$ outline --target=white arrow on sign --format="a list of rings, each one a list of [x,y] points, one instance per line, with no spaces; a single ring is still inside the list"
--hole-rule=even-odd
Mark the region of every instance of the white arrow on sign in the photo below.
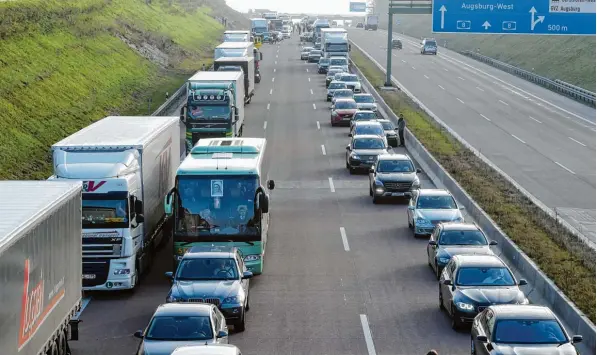
[[[544,21],[545,17],[546,16],[537,16],[537,18],[535,21],[535,15],[537,11],[534,6],[529,11],[531,14],[531,31],[534,31],[535,26],[539,23],[541,23]]]
[[[482,27],[484,27],[486,31],[490,26],[491,28],[491,24],[487,21],[485,21],[482,25]]]
[[[441,21],[440,28],[443,29],[444,29],[445,12],[448,10],[446,8],[443,4],[442,6],[439,10],[441,13]]]

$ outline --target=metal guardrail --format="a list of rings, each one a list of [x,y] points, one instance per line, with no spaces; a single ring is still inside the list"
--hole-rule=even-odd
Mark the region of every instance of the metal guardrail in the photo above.
[[[182,99],[186,96],[186,81],[181,87],[150,115],[153,116],[171,116],[170,112],[171,112],[173,108],[179,107],[182,103]],[[205,70],[209,71],[213,71],[213,64]],[[179,114],[176,112],[175,116]]]
[[[482,62],[486,63],[507,72],[518,76],[524,79],[542,86],[546,88],[569,97],[593,107],[596,107],[596,97],[595,93],[590,91],[557,79],[553,80],[536,74],[531,72],[483,55],[473,51],[461,51],[460,53]]]

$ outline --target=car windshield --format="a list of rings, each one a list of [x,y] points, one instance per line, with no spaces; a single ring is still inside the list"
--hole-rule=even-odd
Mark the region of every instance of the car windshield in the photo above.
[[[354,131],[354,135],[380,135],[380,136],[384,135],[384,131],[382,127],[379,125],[359,125],[355,127]]]
[[[380,160],[377,167],[377,172],[386,173],[393,173],[391,172],[400,173],[411,173],[415,171],[413,164],[410,160]]]
[[[443,195],[441,196],[420,196],[417,202],[417,209],[456,209],[457,207],[456,203],[452,197]]]
[[[459,269],[456,279],[456,284],[460,286],[514,286],[515,282],[513,277],[507,268],[503,267],[492,267],[488,268],[482,267],[464,267]]]
[[[209,316],[155,316],[152,320],[144,337],[147,340],[170,341],[196,341],[209,340],[213,339],[212,327]]]
[[[310,55],[316,56],[320,56],[321,54],[322,53],[318,50],[312,50],[310,53]]]
[[[487,239],[481,231],[477,230],[446,230],[440,235],[439,242],[440,245],[488,245]]]
[[[352,97],[354,93],[349,89],[341,89],[334,92],[334,97]],[[356,108],[356,104],[355,102],[355,106]]]
[[[425,44],[425,46],[436,47],[437,45],[435,41],[426,41]]]
[[[329,64],[329,59],[323,58],[321,58],[319,62],[319,64]]]
[[[360,139],[355,139],[353,143],[353,148],[356,149],[384,149],[385,147],[383,140],[375,138],[358,138]]]
[[[356,103],[353,101],[339,101],[335,103],[335,109],[356,109]]]
[[[374,103],[374,99],[372,96],[368,95],[356,95],[354,98],[357,103]]]
[[[372,120],[377,118],[376,114],[373,112],[358,112],[354,114],[353,120],[357,121],[366,120]]]
[[[329,87],[327,88],[332,89],[346,89],[346,84],[344,83],[330,83]]]
[[[356,75],[345,75],[340,78],[341,81],[350,82],[354,82],[358,81],[358,79]]]
[[[208,280],[234,280],[238,279],[238,271],[236,265],[235,260],[231,258],[207,258],[185,259],[183,258],[177,269],[175,277],[176,280],[191,280],[195,281]]]
[[[496,321],[494,333],[494,342],[508,344],[560,344],[568,342],[568,339],[559,323],[554,320],[544,320],[505,319]]]
[[[379,123],[381,123],[385,131],[386,130],[394,130],[395,128],[394,124],[392,122],[388,121],[382,121]]]
[[[349,64],[348,63],[347,59],[343,58],[333,58],[335,59],[331,59],[331,65],[345,66]]]
[[[315,48],[310,47],[306,47],[301,51],[305,52],[309,52],[313,50]]]

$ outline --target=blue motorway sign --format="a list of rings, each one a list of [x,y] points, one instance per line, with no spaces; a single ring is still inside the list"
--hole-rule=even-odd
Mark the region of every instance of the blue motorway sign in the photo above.
[[[595,0],[433,0],[432,17],[432,32],[437,33],[510,34],[565,35],[596,35],[596,5]]]
[[[366,12],[366,2],[350,2],[350,12]]]

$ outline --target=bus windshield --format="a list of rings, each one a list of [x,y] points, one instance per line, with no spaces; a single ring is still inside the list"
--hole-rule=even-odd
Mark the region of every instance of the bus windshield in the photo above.
[[[241,236],[248,236],[255,240],[260,240],[260,216],[255,216],[254,210],[255,204],[255,193],[259,183],[258,177],[254,176],[179,176],[177,180],[177,186],[180,196],[176,218],[176,235],[182,239],[186,237]]]

